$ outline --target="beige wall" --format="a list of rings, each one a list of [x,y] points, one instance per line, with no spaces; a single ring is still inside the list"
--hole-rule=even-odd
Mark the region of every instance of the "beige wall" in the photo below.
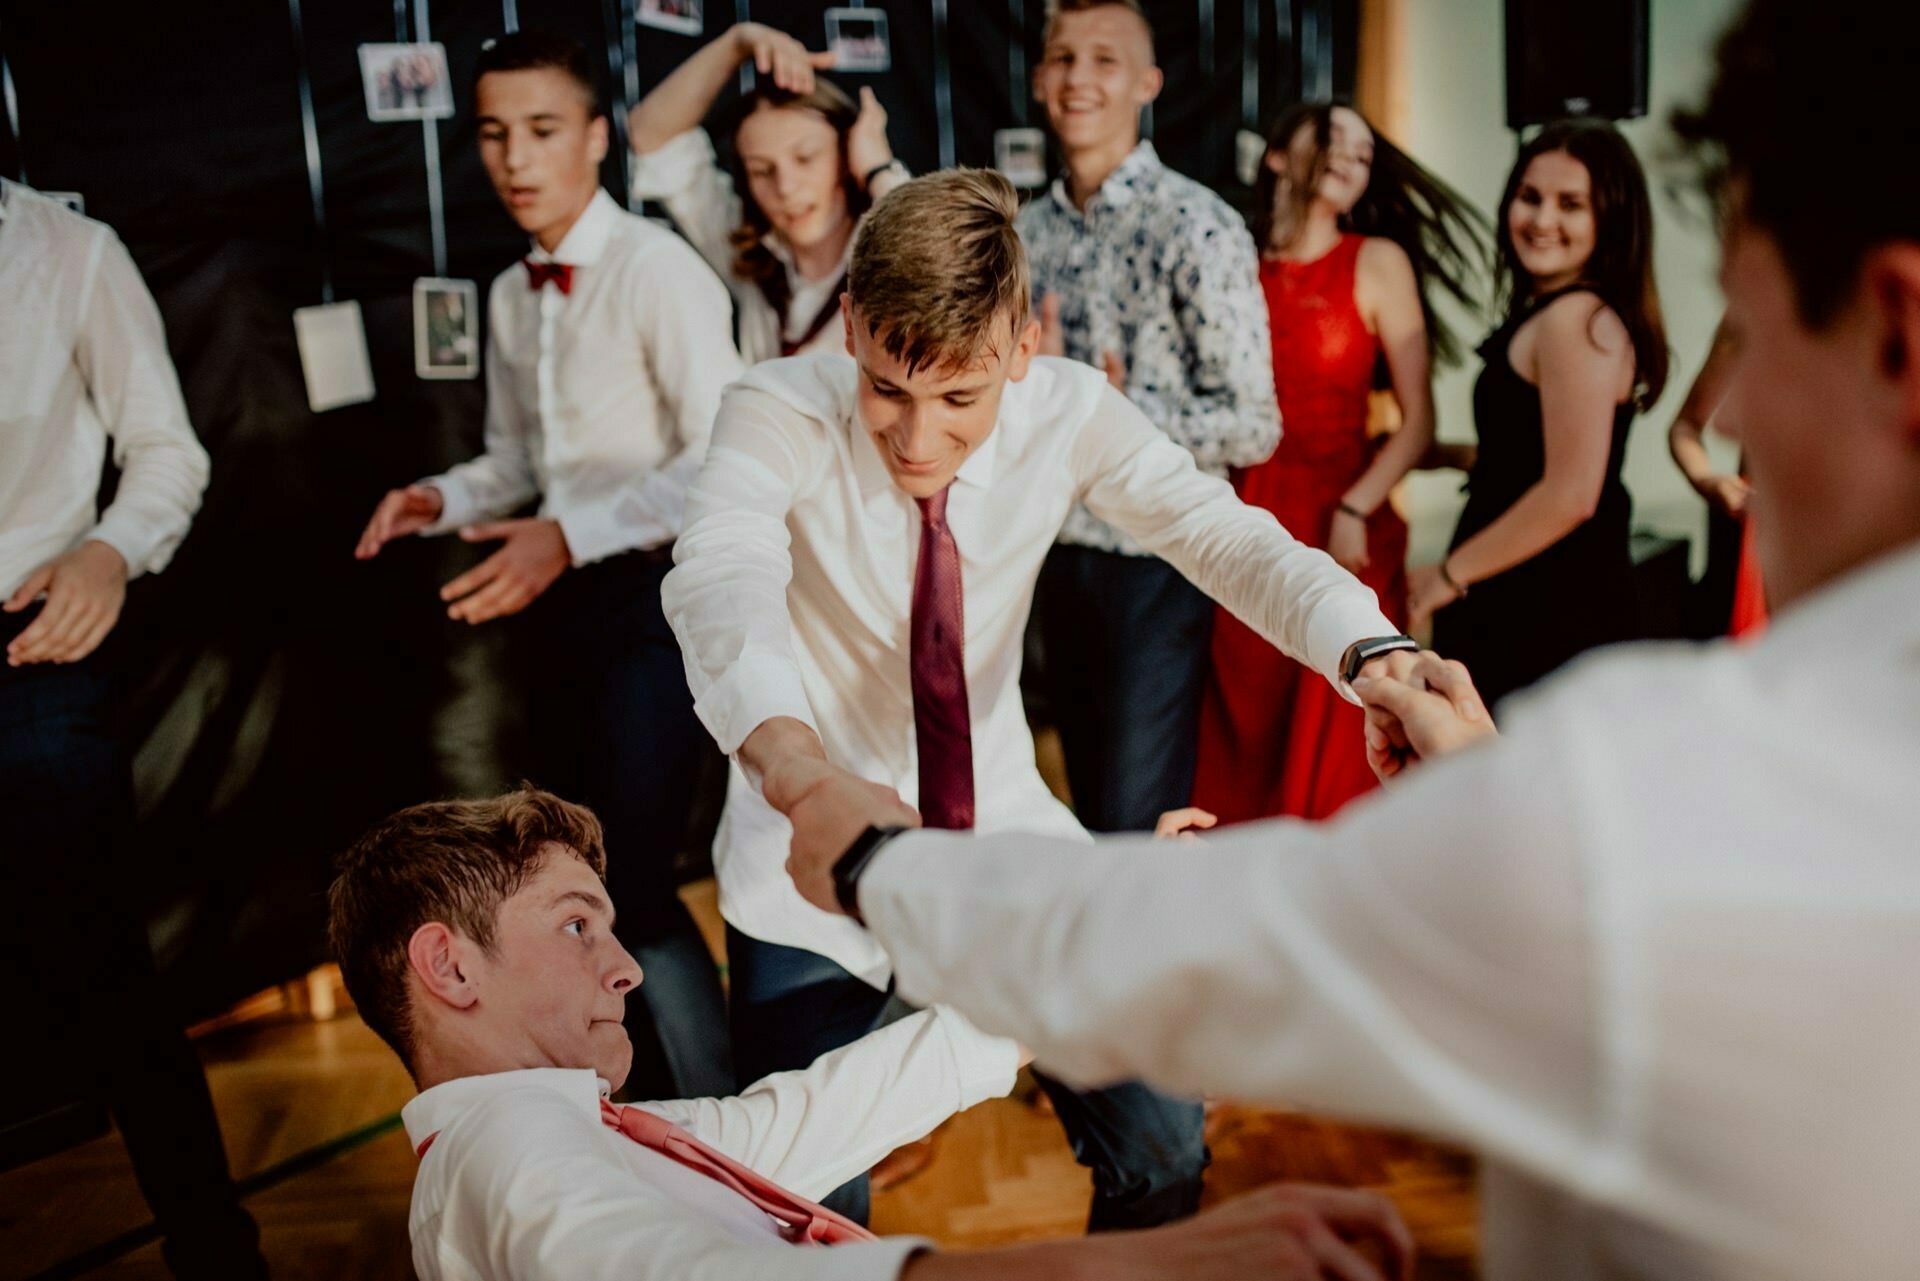
[[[1709,218],[1698,198],[1685,199],[1667,188],[1686,184],[1686,169],[1676,161],[1666,119],[1675,105],[1694,101],[1706,84],[1713,42],[1738,5],[1736,0],[1651,0],[1650,112],[1623,128],[1648,170],[1656,205],[1656,267],[1673,355],[1672,374],[1663,398],[1634,424],[1624,475],[1634,498],[1636,526],[1693,538],[1698,569],[1705,509],[1675,468],[1666,450],[1665,434],[1707,349],[1722,303],[1714,280],[1718,253]],[[1393,50],[1403,65],[1405,86],[1396,103],[1404,113],[1398,140],[1420,161],[1491,213],[1517,146],[1505,125],[1503,0],[1402,0],[1388,6],[1406,25]],[[1413,522],[1413,563],[1432,561],[1443,551],[1459,507],[1458,472],[1414,475],[1401,495]],[[1470,358],[1462,368],[1441,371],[1435,383],[1440,433],[1444,439],[1472,439],[1471,390],[1480,362]],[[1730,461],[1732,447],[1715,441],[1715,456]],[[1469,322],[1473,343],[1484,335],[1485,322]]]

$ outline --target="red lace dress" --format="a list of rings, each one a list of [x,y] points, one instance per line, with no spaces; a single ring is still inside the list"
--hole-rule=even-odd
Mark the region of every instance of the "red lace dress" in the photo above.
[[[1345,234],[1335,248],[1313,262],[1261,261],[1260,278],[1270,311],[1273,363],[1284,435],[1272,459],[1233,474],[1234,486],[1244,501],[1269,509],[1296,538],[1325,549],[1338,500],[1373,461],[1365,425],[1380,343],[1359,314],[1354,295],[1356,262],[1365,237]],[[1362,711],[1341,698],[1323,676],[1287,658],[1223,609],[1216,613],[1210,672],[1202,709],[1193,803],[1230,822],[1282,815],[1323,819],[1377,784],[1365,757]],[[1360,577],[1378,596],[1384,613],[1404,625],[1407,528],[1390,504],[1382,503],[1368,522],[1369,569]]]

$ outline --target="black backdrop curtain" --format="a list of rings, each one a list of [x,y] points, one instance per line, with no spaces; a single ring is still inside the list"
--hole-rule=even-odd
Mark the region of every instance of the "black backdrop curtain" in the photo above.
[[[447,48],[457,112],[434,124],[448,276],[486,282],[525,248],[485,181],[465,96],[481,41],[515,23],[564,29],[596,51],[617,116],[688,53],[741,17],[765,22],[822,45],[826,4],[802,0],[706,0],[704,37],[633,27],[632,0],[311,0],[290,4],[0,2],[0,47],[12,84],[0,169],[43,190],[73,190],[127,242],[161,306],[195,426],[213,458],[213,480],[193,531],[167,574],[136,582],[112,647],[131,678],[127,710],[143,826],[133,873],[152,905],[162,962],[187,1013],[203,1013],[321,959],[322,891],[332,853],[381,813],[418,799],[498,789],[526,773],[514,626],[446,623],[434,589],[479,554],[455,540],[406,541],[364,566],[349,556],[359,526],[384,490],[473,454],[480,447],[481,383],[420,381],[413,371],[412,280],[435,273],[428,148],[420,123],[371,123],[365,111],[356,46],[426,35]],[[1305,93],[1352,92],[1357,0],[1173,0],[1148,4],[1168,82],[1148,126],[1167,162],[1241,199],[1231,175],[1234,133]],[[1044,0],[902,0],[887,5],[894,66],[888,74],[839,76],[843,85],[871,84],[889,111],[895,148],[914,170],[991,162],[994,129],[1045,122],[1024,87],[1037,56]],[[320,300],[324,279],[363,310],[377,393],[374,401],[314,415],[307,407],[290,314]],[[309,77],[325,201],[322,227],[310,196],[298,82]],[[625,192],[625,146],[615,145],[603,176],[616,195]]]

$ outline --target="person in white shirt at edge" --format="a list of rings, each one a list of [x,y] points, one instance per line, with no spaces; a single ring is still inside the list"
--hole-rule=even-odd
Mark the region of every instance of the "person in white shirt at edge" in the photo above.
[[[393,538],[458,530],[467,541],[501,541],[500,549],[441,589],[449,617],[475,625],[534,607],[523,635],[540,653],[532,707],[546,777],[594,807],[609,831],[614,891],[628,943],[656,975],[647,1001],[633,1001],[628,1019],[643,1059],[635,1078],[651,1093],[725,1093],[733,1083],[722,992],[713,964],[675,888],[674,865],[686,828],[703,748],[676,646],[659,608],[659,585],[681,526],[686,485],[702,460],[721,391],[740,371],[724,288],[680,238],[622,209],[598,184],[609,129],[583,48],[567,37],[527,29],[489,42],[479,56],[473,96],[481,157],[505,209],[533,240],[530,254],[495,278],[489,293],[485,454],[388,494],[373,512],[355,552],[367,560]],[[539,515],[512,519],[513,511],[537,496]]]
[[[1338,683],[1348,663],[1400,671],[1416,657],[1357,579],[1202,471],[1089,365],[1038,356],[1014,189],[992,171],[953,169],[904,183],[870,211],[856,242],[843,309],[847,356],[805,356],[759,364],[726,394],[663,595],[704,724],[735,761],[715,852],[722,913],[728,921],[734,1041],[742,1078],[798,1067],[862,1034],[884,1015],[891,975],[885,953],[858,927],[804,903],[783,872],[790,839],[812,816],[880,798],[905,821],[916,804],[932,826],[1085,834],[1040,778],[1018,688],[1022,640],[1041,562],[1070,509],[1079,501],[1124,528],[1289,654]],[[1140,1227],[1194,1211],[1207,1158],[1198,1103],[1163,1098],[1136,1084],[1083,1094],[1044,1080],[1079,1157],[1096,1175],[1092,1228]],[[860,1187],[838,1204],[860,1218]]]
[[[128,748],[117,733],[116,662],[99,649],[119,622],[130,577],[164,571],[189,528],[209,479],[209,461],[191,426],[157,307],[128,251],[113,231],[20,184],[0,179],[0,599],[0,800],[9,854],[0,870],[0,971],[13,976],[10,1019],[20,1046],[6,1078],[13,1104],[103,1102],[110,1104],[175,1276],[194,1278],[265,1276],[255,1225],[237,1200],[201,1064],[157,987],[142,904],[121,872],[143,853],[129,847],[133,800]],[[120,474],[112,502],[100,511],[98,501],[108,449]]]
[[[858,105],[815,71],[833,66],[833,54],[810,52],[793,37],[756,23],[741,23],[701,49],[652,90],[629,114],[629,139],[633,150],[632,195],[662,202],[683,234],[728,284],[736,302],[740,350],[749,364],[784,355],[839,350],[842,341],[837,314],[855,227],[867,207],[908,176],[886,139],[886,115],[870,88],[861,88]],[[738,156],[747,191],[737,195],[733,179],[718,163],[710,136],[701,126],[714,101],[749,60],[761,78],[728,112],[723,126]]]
[[[806,828],[793,869],[815,905],[853,904],[892,957],[905,997],[948,1002],[1082,1082],[1139,1074],[1170,1087],[1276,1100],[1452,1137],[1483,1152],[1482,1247],[1487,1278],[1781,1279],[1920,1276],[1914,1190],[1920,1187],[1920,987],[1920,852],[1912,796],[1920,761],[1920,176],[1902,157],[1920,123],[1920,100],[1893,70],[1920,65],[1920,10],[1753,0],[1723,39],[1706,105],[1675,123],[1712,161],[1724,215],[1722,279],[1736,363],[1720,420],[1743,444],[1773,622],[1754,643],[1632,646],[1583,661],[1512,707],[1500,738],[1400,680],[1363,681],[1377,766],[1462,750],[1325,828],[1272,822],[1208,838],[1170,859],[1131,839],[1088,851],[1036,836],[901,835],[834,877],[830,869],[865,822],[899,822],[889,804]],[[1862,71],[1857,33],[1868,29],[1880,69]]]
[[[796,1281],[820,1277],[933,1281],[1146,1281],[1150,1278],[1380,1281],[1411,1274],[1412,1238],[1388,1202],[1374,1194],[1293,1184],[1264,1189],[1182,1224],[1146,1232],[942,1256],[924,1238],[877,1238],[806,1203],[895,1145],[1012,1086],[1021,1056],[1015,1043],[985,1036],[949,1009],[923,1010],[795,1072],[768,1077],[738,1096],[610,1105],[632,1059],[620,1014],[643,974],[614,934],[599,824],[587,809],[530,789],[495,798],[414,805],[379,824],[342,857],[330,895],[330,942],[361,1016],[402,1058],[420,1090],[401,1115],[420,1162],[408,1215],[414,1267],[423,1281],[596,1281]],[[700,1158],[740,1164],[725,1183]],[[682,1134],[704,1149],[689,1163]]]

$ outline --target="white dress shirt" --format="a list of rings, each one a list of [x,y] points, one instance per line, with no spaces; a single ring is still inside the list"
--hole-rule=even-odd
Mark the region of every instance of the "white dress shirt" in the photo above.
[[[1082,1083],[1138,1076],[1176,1092],[1280,1101],[1455,1138],[1484,1152],[1482,1249],[1488,1281],[1920,1277],[1920,833],[1912,797],[1920,766],[1920,546],[1911,546],[1784,612],[1752,646],[1639,646],[1595,656],[1513,705],[1503,739],[1416,769],[1404,786],[1354,805],[1328,826],[1283,821],[1243,826],[1175,846],[1119,838],[1092,851],[1039,838],[908,833],[883,850],[860,883],[861,910],[894,959],[905,998],[951,1001],[984,1028],[1020,1037],[1055,1071]]]
[[[686,485],[702,460],[721,391],[742,369],[731,339],[726,292],[705,265],[677,236],[620,208],[602,189],[551,255],[535,245],[529,257],[573,266],[572,292],[531,287],[526,267],[518,262],[497,276],[490,288],[485,453],[425,482],[441,490],[445,508],[428,535],[506,514],[538,495],[541,515],[558,520],[576,566],[618,553],[669,544],[680,532]]]
[[[785,316],[777,312],[757,285],[734,274],[735,251],[730,237],[743,221],[743,205],[729,174],[717,161],[711,138],[698,126],[674,137],[657,149],[633,156],[631,186],[633,198],[659,201],[688,240],[727,285],[737,308],[740,350],[749,365],[781,356],[783,340],[799,342],[823,308],[836,305],[853,246],[851,237],[839,268],[827,277],[809,282],[798,273],[781,238],[770,233],[764,243],[785,268],[790,297]],[[833,318],[794,354],[845,352],[843,325]]]
[[[801,357],[758,365],[727,393],[708,459],[688,496],[688,522],[663,589],[663,607],[680,641],[697,712],[724,752],[733,753],[755,728],[773,717],[793,716],[816,729],[833,763],[918,801],[918,764],[909,657],[912,587],[920,536],[919,508],[892,480],[869,433],[855,421],[857,365],[845,355]],[[1372,593],[1326,555],[1292,538],[1267,511],[1242,504],[1225,481],[1207,475],[1094,369],[1068,360],[1036,357],[1025,380],[1007,384],[995,428],[960,468],[946,511],[962,562],[966,662],[978,831],[1042,831],[1084,837],[1072,814],[1052,797],[1039,774],[1018,687],[1026,623],[1041,562],[1077,500],[1127,531],[1291,656],[1337,681],[1339,661],[1354,640],[1395,634]],[[888,982],[887,957],[864,930],[804,902],[784,872],[791,829],[735,763],[715,852],[722,914],[759,940],[811,949],[878,987]]]
[[[193,433],[166,343],[161,316],[128,252],[113,231],[22,185],[0,178],[0,600],[9,597],[39,567],[87,540],[101,540],[124,556],[130,577],[162,570],[187,532],[209,477],[208,457]],[[121,474],[114,500],[103,513],[96,506],[109,439]]]
[[[931,1244],[915,1237],[816,1249],[789,1244],[764,1212],[730,1188],[604,1125],[600,1109],[607,1085],[590,1070],[532,1069],[456,1079],[424,1091],[402,1109],[409,1141],[415,1148],[434,1137],[416,1175],[409,1220],[414,1266],[422,1281],[601,1281],[892,1281],[910,1256]],[[979,1033],[952,1011],[935,1009],[918,1013],[819,1059],[806,1070],[769,1076],[739,1096],[639,1104],[792,1192],[817,1200],[903,1143],[919,1138],[956,1112],[1011,1090],[1019,1062],[1015,1044]]]

